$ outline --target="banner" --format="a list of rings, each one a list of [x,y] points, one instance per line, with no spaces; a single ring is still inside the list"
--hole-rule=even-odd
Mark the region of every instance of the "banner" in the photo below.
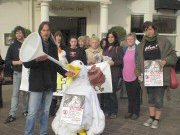
[[[161,64],[161,60],[153,60],[155,61],[150,60],[146,60],[144,63],[144,85],[147,86],[163,86],[163,70],[162,70],[163,68]]]
[[[110,66],[107,62],[101,62],[103,63],[94,64],[98,67],[99,67],[105,76],[106,79],[104,84],[101,85],[101,87],[96,87],[94,88],[98,94],[103,93],[112,93],[112,80]],[[57,91],[52,94],[55,96],[63,96],[64,91],[67,89],[70,84],[70,83],[72,80],[64,78],[60,75],[58,75],[57,82]],[[90,67],[92,66],[87,66],[88,69],[92,68]]]
[[[99,93],[112,93],[112,83],[111,72],[109,64],[106,62],[101,62],[103,63],[94,64],[98,67],[99,67],[105,76],[106,79],[104,85],[103,83],[101,87],[95,87],[96,92]],[[58,73],[57,74],[57,91],[52,94],[55,96],[62,96],[64,92],[68,87],[70,84],[72,80],[69,78],[63,78],[63,76]],[[22,71],[22,76],[21,81],[20,90],[27,91],[29,91],[29,69],[28,69],[23,66]],[[90,69],[92,67],[90,66],[86,67]]]

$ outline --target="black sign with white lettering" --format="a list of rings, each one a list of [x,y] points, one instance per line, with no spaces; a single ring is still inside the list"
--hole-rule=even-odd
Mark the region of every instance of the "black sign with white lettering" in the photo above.
[[[155,0],[155,8],[156,10],[163,9],[176,10],[180,10],[180,0]]]

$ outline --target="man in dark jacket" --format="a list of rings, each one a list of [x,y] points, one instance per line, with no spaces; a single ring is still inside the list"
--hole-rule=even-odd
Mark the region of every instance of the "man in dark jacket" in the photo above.
[[[9,47],[5,60],[6,65],[8,65],[12,66],[13,70],[13,93],[11,101],[11,108],[9,113],[9,117],[6,119],[5,123],[14,122],[12,121],[16,120],[16,113],[18,108],[19,92],[21,80],[22,67],[22,63],[19,58],[19,51],[23,41],[24,41],[25,32],[23,27],[19,26],[18,26],[14,29],[14,33],[16,37],[13,44]],[[27,104],[28,98],[28,93],[24,92],[23,93],[23,102],[22,100],[23,115],[27,116],[28,102]]]
[[[56,90],[57,84],[56,85],[57,79],[57,72],[64,76],[72,77],[75,74],[70,71],[68,71],[68,72],[61,67],[47,59],[47,55],[43,55],[29,62],[23,63],[26,68],[30,68],[29,83],[29,88],[30,94],[29,103],[28,114],[26,120],[25,131],[25,135],[33,135],[34,133],[34,129],[35,121],[38,115],[38,111],[41,110],[40,113],[39,117],[40,123],[40,135],[47,135],[48,131],[48,123],[49,111],[53,95],[53,92]],[[39,27],[39,33],[42,39],[42,42],[43,50],[45,53],[58,60],[58,54],[57,47],[54,42],[50,36],[51,34],[49,22],[42,22]]]

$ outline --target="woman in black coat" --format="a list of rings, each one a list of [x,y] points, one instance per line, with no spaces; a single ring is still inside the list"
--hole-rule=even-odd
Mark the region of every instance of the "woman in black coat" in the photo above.
[[[123,63],[122,56],[122,48],[119,44],[118,37],[116,33],[114,32],[110,32],[107,34],[106,41],[106,45],[103,51],[103,55],[106,56],[110,57],[111,59],[111,60],[107,62],[110,64],[111,68],[112,79],[113,93],[110,93],[104,94],[104,112],[106,116],[110,116],[111,119],[113,119],[117,117],[118,109],[118,102],[116,93],[118,89],[118,82],[119,80],[122,76],[122,61]]]

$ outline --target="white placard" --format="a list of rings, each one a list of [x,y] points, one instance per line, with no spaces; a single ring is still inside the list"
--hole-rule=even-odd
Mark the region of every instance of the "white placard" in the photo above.
[[[76,95],[66,94],[64,98],[62,110],[61,121],[63,121],[67,123],[81,125],[82,121],[83,114],[84,108],[84,106],[85,96],[80,95]]]
[[[147,86],[163,86],[163,72],[162,68],[163,68],[161,64],[161,60],[153,60],[155,61],[150,60],[146,60],[144,63],[144,85]]]
[[[105,83],[101,85],[100,89],[99,87],[95,87],[97,93],[112,93],[112,80],[110,66],[107,62],[101,62],[103,63],[94,64],[98,67],[99,67],[105,76]]]

